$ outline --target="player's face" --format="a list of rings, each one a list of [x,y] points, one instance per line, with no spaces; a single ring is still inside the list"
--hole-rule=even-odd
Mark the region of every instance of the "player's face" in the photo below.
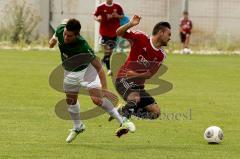
[[[67,44],[74,42],[74,41],[76,37],[75,33],[71,31],[68,31],[65,27],[64,31],[63,35],[64,33],[64,43]]]
[[[184,14],[184,19],[188,19],[188,14]]]
[[[113,0],[106,0],[106,3],[110,5],[113,3]]]
[[[160,43],[161,43],[162,46],[167,46],[167,45],[171,38],[170,39],[171,35],[171,30],[168,28],[164,29],[166,30],[159,31],[159,38],[158,38]]]

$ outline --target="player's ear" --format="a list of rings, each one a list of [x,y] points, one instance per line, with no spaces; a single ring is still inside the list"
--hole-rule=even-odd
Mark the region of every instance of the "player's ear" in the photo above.
[[[158,35],[162,36],[164,34],[164,30],[162,28],[160,31],[159,29]]]

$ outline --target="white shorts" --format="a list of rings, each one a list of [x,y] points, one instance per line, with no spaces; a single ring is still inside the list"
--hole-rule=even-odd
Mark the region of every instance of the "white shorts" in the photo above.
[[[89,65],[86,69],[85,69],[81,71],[76,72],[64,71],[64,78],[63,87],[65,92],[79,92],[80,88],[83,87],[88,89],[95,88],[101,88],[101,83],[97,72],[95,68],[90,64]]]

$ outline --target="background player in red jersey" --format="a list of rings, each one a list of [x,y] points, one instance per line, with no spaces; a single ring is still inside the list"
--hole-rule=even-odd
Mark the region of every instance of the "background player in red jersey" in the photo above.
[[[180,20],[180,38],[183,45],[183,48],[182,53],[189,53],[193,52],[189,49],[189,44],[190,38],[192,27],[192,22],[189,18],[188,16],[188,12],[186,11],[183,12],[183,16]]]
[[[160,22],[155,25],[152,32],[152,36],[149,37],[142,32],[138,31],[133,32],[129,30],[131,28],[139,24],[141,17],[137,15],[135,15],[131,18],[130,22],[124,25],[117,29],[117,35],[129,40],[131,44],[131,50],[129,55],[125,63],[120,69],[115,82],[115,86],[118,92],[123,98],[127,103],[122,109],[122,115],[127,118],[130,118],[132,114],[142,118],[155,119],[159,117],[160,113],[160,109],[159,105],[155,102],[154,98],[149,95],[144,88],[144,84],[146,79],[150,79],[158,70],[166,56],[162,47],[167,45],[171,35],[171,25],[167,22]]]
[[[116,35],[116,31],[119,26],[120,28],[120,19],[123,18],[124,15],[122,7],[119,4],[113,3],[113,0],[106,0],[106,2],[99,5],[95,11],[94,15],[94,19],[100,23],[99,33],[100,33],[102,39],[101,40],[101,44],[103,45],[104,55],[102,62],[105,63],[108,70],[108,75],[111,75],[112,73],[110,67],[110,58],[113,50],[116,44],[117,37]]]

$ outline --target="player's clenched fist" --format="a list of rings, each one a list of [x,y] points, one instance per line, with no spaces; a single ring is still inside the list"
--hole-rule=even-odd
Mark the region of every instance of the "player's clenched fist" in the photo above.
[[[131,26],[135,26],[139,24],[141,19],[141,17],[137,15],[135,15],[131,18],[130,23]]]

